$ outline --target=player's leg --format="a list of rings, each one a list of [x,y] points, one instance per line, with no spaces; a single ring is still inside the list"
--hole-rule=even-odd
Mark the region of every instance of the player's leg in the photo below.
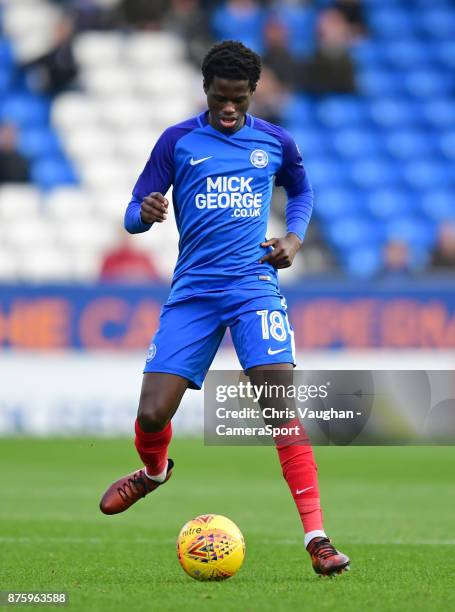
[[[350,558],[335,549],[328,538],[324,530],[315,457],[308,437],[298,418],[290,419],[285,416],[289,411],[295,412],[294,400],[289,398],[293,394],[284,392],[271,399],[260,398],[259,403],[262,409],[271,407],[275,408],[275,419],[263,418],[270,425],[292,431],[292,433],[279,436],[274,439],[283,474],[295,503],[305,532],[305,545],[312,559],[313,568],[318,574],[333,575],[349,569]],[[287,363],[255,366],[247,370],[247,374],[254,385],[286,390],[293,386],[293,364]]]
[[[102,497],[100,504],[101,511],[106,514],[116,514],[126,510],[140,499],[155,490],[170,478],[174,464],[172,460],[168,458],[168,449],[172,436],[172,428],[171,421],[189,384],[188,380],[180,376],[161,372],[144,373],[137,417],[135,424],[135,445],[144,467],[119,479],[110,486]]]
[[[220,325],[216,308],[216,303],[206,299],[194,299],[181,304],[163,307],[160,319],[160,325],[147,354],[138,412],[135,427],[135,445],[144,465],[142,469],[127,475],[112,484],[105,493],[100,504],[101,511],[109,515],[122,512],[146,495],[168,480],[172,473],[173,461],[168,458],[168,449],[172,435],[171,421],[187,388],[199,389],[224,334],[224,327]]]
[[[268,295],[252,296],[250,291],[243,304],[239,304],[230,327],[235,348],[241,364],[254,384],[262,384],[266,381],[287,387],[293,384],[293,368],[295,364],[294,335],[287,315],[285,299],[273,291]],[[349,559],[344,555],[340,556],[330,543],[324,531],[317,474],[317,467],[311,445],[299,421],[295,418],[295,422],[288,422],[289,427],[298,427],[298,437],[276,440],[276,446],[283,473],[295,502],[305,531],[305,544],[312,557],[314,570],[320,573],[332,573],[349,565]],[[277,408],[283,410],[289,406],[289,399],[282,398],[275,402]]]

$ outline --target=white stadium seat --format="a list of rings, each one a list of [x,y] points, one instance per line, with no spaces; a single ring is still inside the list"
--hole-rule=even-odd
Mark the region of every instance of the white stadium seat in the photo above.
[[[0,281],[3,282],[14,281],[17,277],[19,272],[18,257],[18,253],[10,249],[0,249]]]
[[[82,127],[86,128],[92,125],[97,125],[99,121],[100,113],[99,105],[84,93],[68,92],[58,96],[52,106],[51,116],[54,126],[59,129],[71,131],[76,130]]]
[[[185,50],[184,44],[182,40],[167,32],[145,32],[131,34],[126,46],[126,58],[133,64],[140,65],[163,64],[167,65],[176,61],[180,61],[184,58]]]
[[[27,185],[11,184],[6,184],[0,188],[0,223],[3,223],[3,220],[23,220],[24,223],[33,222],[38,216],[40,212],[41,202],[41,193],[36,187]]]
[[[71,272],[72,266],[70,256],[66,249],[61,249],[48,247],[44,247],[40,249],[31,249],[24,252],[19,264],[19,275],[23,278],[33,282],[41,282],[66,281],[71,279]]]
[[[93,198],[93,194],[86,190],[75,187],[68,186],[54,189],[47,197],[45,202],[47,215],[50,222],[54,220],[72,223],[76,219],[93,219],[96,213]]]
[[[124,35],[116,32],[82,32],[75,40],[73,48],[77,60],[82,67],[104,65],[114,65],[121,61],[124,49]]]
[[[14,223],[10,221],[6,238],[7,242],[15,248],[28,249],[32,249],[52,245],[55,241],[55,233],[53,227],[42,219],[38,219],[30,223],[21,219],[16,219]]]

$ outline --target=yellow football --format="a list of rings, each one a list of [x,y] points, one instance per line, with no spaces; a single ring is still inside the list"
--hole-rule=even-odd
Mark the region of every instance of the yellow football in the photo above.
[[[177,539],[177,553],[180,564],[186,573],[194,579],[202,581],[220,581],[231,577],[239,570],[243,562],[245,554],[245,545],[243,536],[236,524],[229,519],[221,515],[205,514],[188,521],[182,528]]]

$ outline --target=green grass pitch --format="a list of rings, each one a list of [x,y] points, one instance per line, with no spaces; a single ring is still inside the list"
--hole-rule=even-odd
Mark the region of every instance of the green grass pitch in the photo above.
[[[132,441],[124,439],[59,439],[51,440],[1,439],[0,444],[0,590],[27,591],[68,591],[70,598],[69,610],[171,611],[356,610],[455,610],[454,570],[455,566],[455,448],[445,447],[374,448],[336,447],[316,448],[326,527],[336,546],[352,557],[351,572],[333,579],[320,579],[313,573],[304,547],[300,523],[273,448],[205,447],[200,440],[174,439],[171,456],[176,460],[176,470],[170,482],[124,514],[106,518],[97,509],[99,497],[110,482],[138,465]],[[243,568],[235,577],[223,583],[199,583],[186,576],[176,561],[175,538],[184,522],[195,515],[211,512],[225,514],[237,523],[245,535],[247,553]]]

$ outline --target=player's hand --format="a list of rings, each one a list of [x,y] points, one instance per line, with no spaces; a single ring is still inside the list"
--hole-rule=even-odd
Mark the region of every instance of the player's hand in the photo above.
[[[156,222],[161,223],[167,219],[167,215],[169,203],[167,199],[159,192],[152,192],[142,200],[140,213],[143,223],[152,223]]]
[[[291,266],[295,256],[302,243],[302,242],[296,234],[291,232],[282,238],[272,238],[260,244],[263,247],[273,246],[273,250],[265,255],[260,259],[260,263],[268,262],[277,269],[283,269]]]

